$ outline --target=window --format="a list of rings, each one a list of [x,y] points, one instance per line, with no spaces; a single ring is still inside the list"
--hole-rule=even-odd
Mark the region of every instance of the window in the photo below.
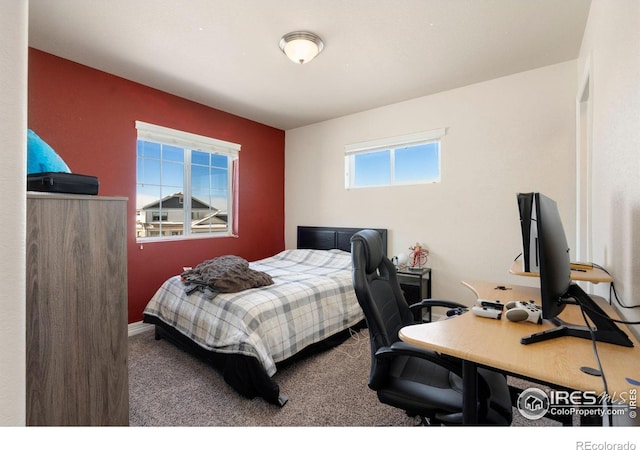
[[[211,236],[232,236],[235,225],[233,219],[237,165],[241,145],[137,121],[136,125],[137,131],[136,236],[138,241]]]
[[[151,210],[152,217],[152,221],[157,222],[163,221],[167,221],[168,219],[168,212],[152,211]]]
[[[345,188],[353,188],[429,183],[440,182],[440,138],[445,135],[446,129],[439,129],[426,132],[379,140],[347,145],[345,155]]]

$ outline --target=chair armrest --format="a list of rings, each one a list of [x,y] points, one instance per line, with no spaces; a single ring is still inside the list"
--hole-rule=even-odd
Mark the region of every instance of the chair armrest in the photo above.
[[[423,310],[427,309],[428,318],[427,322],[430,322],[432,317],[432,308],[437,307],[441,307],[449,309],[455,309],[457,308],[466,310],[468,306],[448,300],[438,299],[424,299],[419,302],[413,304],[409,306],[414,318],[414,322],[424,322],[423,314]]]
[[[453,358],[446,358],[434,351],[425,349],[402,341],[398,341],[389,346],[379,348],[375,355],[376,359],[394,358],[401,355],[415,357],[430,361],[447,369],[459,376],[462,377],[462,370],[461,361]]]

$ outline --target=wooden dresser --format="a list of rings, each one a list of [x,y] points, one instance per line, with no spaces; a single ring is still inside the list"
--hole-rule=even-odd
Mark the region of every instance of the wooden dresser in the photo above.
[[[127,269],[126,246],[126,198],[27,192],[26,302],[26,423],[32,426],[84,426],[129,425],[127,351]]]

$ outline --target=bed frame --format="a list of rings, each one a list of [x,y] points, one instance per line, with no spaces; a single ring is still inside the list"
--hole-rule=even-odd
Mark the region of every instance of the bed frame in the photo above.
[[[349,252],[351,251],[350,241],[351,237],[357,232],[363,230],[363,228],[329,227],[299,226],[297,230],[297,248],[302,249],[317,249],[321,250],[338,249]],[[383,248],[386,254],[387,246],[387,229],[374,229],[381,234],[383,242]]]
[[[265,371],[256,358],[238,354],[224,354],[204,349],[156,317],[145,315],[143,321],[155,325],[155,336],[157,340],[165,338],[190,353],[204,360],[221,372],[225,381],[239,393],[248,398],[262,397],[270,403],[280,406],[284,406],[288,399],[286,395],[281,394],[279,386]],[[350,240],[353,234],[365,228],[301,226],[297,227],[297,249],[316,249],[323,250],[338,249],[350,252]],[[308,355],[331,348],[343,342],[350,336],[349,328],[322,341],[309,346],[290,358],[275,365],[280,369],[285,367],[295,361]],[[383,249],[387,250],[387,229],[371,228],[379,232],[383,240]],[[364,320],[351,329],[358,329],[366,327]]]

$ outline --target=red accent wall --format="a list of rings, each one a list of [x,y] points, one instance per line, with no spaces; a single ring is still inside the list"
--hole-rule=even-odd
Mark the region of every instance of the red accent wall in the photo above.
[[[226,254],[235,254],[251,261],[269,256],[284,249],[284,131],[230,114],[33,49],[29,49],[28,92],[28,126],[56,150],[75,173],[94,175],[100,179],[100,196],[120,196],[128,198],[127,218],[129,323],[140,321],[145,305],[165,279],[181,272],[183,266],[194,266],[203,260]],[[136,154],[136,120],[241,144],[238,237],[201,239],[137,244],[135,240]]]

